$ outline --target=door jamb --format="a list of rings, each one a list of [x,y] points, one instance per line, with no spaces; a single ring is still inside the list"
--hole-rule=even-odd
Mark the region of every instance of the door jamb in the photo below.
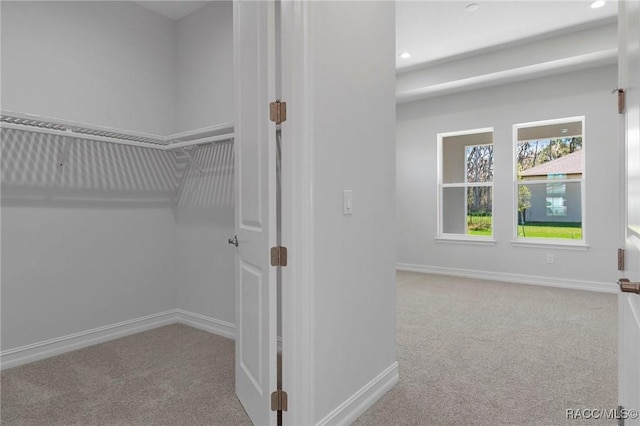
[[[281,40],[281,85],[282,99],[287,102],[288,114],[287,121],[281,124],[282,146],[282,197],[281,201],[282,223],[282,244],[288,248],[288,266],[282,269],[282,371],[283,389],[287,391],[289,398],[289,410],[283,414],[283,424],[314,424],[313,388],[314,368],[314,306],[313,302],[314,274],[314,213],[313,176],[312,81],[308,65],[310,59],[308,17],[310,3],[300,0],[281,2],[280,36]]]

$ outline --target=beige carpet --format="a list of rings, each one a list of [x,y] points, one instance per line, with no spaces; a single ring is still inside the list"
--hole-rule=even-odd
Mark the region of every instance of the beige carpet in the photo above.
[[[400,383],[356,421],[356,425],[495,425],[616,424],[616,421],[566,420],[565,415],[567,408],[616,408],[617,401],[617,295],[466,279],[403,272],[398,274],[397,354],[400,368]]]
[[[617,308],[615,295],[407,273],[398,273],[398,356],[401,382],[356,421],[357,425],[521,425],[586,424],[565,419],[566,408],[613,408],[617,399]],[[234,342],[182,325],[171,325],[1,372],[1,424],[8,425],[236,425],[251,424],[233,392],[234,364]],[[616,424],[590,420],[587,424]]]
[[[182,325],[174,324],[11,369],[2,372],[1,425],[188,425],[251,425],[234,392],[234,341]]]

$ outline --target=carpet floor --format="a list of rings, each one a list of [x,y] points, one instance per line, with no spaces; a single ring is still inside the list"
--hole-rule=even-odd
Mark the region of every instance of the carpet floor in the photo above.
[[[400,382],[357,420],[356,425],[526,425],[585,424],[580,421],[566,419],[566,410],[580,408],[614,408],[617,403],[617,300],[615,295],[402,272],[398,275],[397,354],[400,367]],[[9,425],[246,425],[250,422],[234,393],[234,341],[182,325],[174,324],[7,370],[1,373],[1,424]],[[589,420],[587,424],[613,424],[617,423]]]
[[[251,425],[250,421],[234,393],[234,344],[232,340],[179,324],[173,324],[3,371],[1,375],[1,425],[55,425],[165,425],[169,426],[222,425]]]
[[[617,424],[615,420],[566,420],[566,410],[574,408],[615,408],[617,404],[617,295],[537,286],[523,285],[403,272],[398,274],[397,351],[401,382],[356,421],[355,425],[496,425]]]

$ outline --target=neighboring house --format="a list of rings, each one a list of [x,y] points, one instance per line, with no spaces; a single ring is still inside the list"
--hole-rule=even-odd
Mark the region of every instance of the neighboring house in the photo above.
[[[575,152],[526,170],[521,173],[522,180],[546,180],[550,182],[527,185],[531,193],[531,207],[525,211],[525,222],[582,222],[581,184],[577,182],[566,182],[565,179],[582,179],[583,169],[583,149]],[[560,182],[553,182],[556,178]]]

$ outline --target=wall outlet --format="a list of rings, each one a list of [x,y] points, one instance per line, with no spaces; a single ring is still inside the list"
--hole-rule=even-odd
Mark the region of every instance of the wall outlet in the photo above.
[[[547,264],[553,264],[554,262],[554,255],[552,253],[548,253],[547,256]]]

